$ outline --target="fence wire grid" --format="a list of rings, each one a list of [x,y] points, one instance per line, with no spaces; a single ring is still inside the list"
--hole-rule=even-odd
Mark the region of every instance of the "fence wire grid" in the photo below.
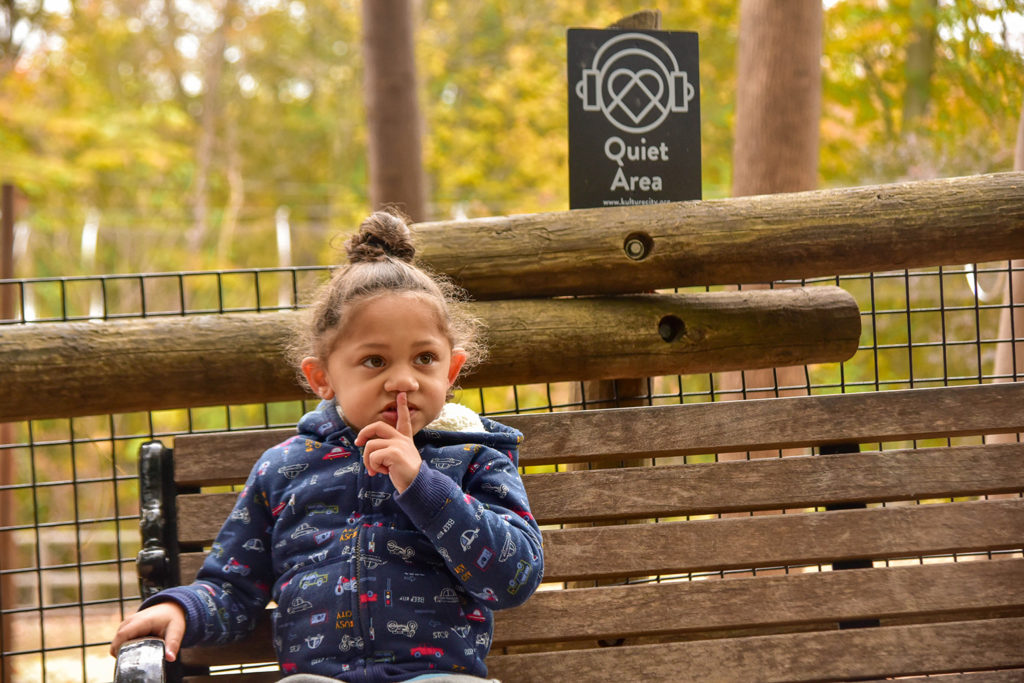
[[[269,404],[225,406],[0,423],[0,637],[5,680],[61,682],[110,681],[114,667],[107,648],[117,624],[139,604],[134,562],[140,545],[136,464],[139,444],[156,437],[171,445],[176,435],[204,431],[292,426],[313,403],[295,401]],[[857,354],[848,361],[783,370],[648,378],[641,396],[617,397],[647,404],[693,403],[737,398],[881,390],[1021,380],[1023,330],[1014,324],[1024,293],[1012,291],[1013,274],[1022,270],[1020,260],[775,283],[771,286],[838,285],[853,295],[861,310],[862,334]],[[327,274],[324,267],[0,280],[13,300],[15,316],[0,322],[0,336],[9,325],[297,309],[302,294]],[[581,382],[463,390],[457,399],[485,415],[605,407],[621,401],[590,396]],[[750,572],[795,568],[750,568]],[[934,558],[906,558],[911,562],[926,562]],[[997,349],[1005,360],[997,369]]]

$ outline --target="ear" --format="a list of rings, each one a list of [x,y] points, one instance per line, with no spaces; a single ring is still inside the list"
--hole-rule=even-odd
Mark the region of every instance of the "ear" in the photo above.
[[[319,359],[312,357],[308,357],[303,359],[300,366],[304,376],[315,394],[326,400],[331,399],[334,395],[334,391],[329,382],[329,378],[325,368]]]
[[[448,375],[449,386],[453,385],[468,358],[468,357],[464,350],[460,348],[454,348],[452,352]]]

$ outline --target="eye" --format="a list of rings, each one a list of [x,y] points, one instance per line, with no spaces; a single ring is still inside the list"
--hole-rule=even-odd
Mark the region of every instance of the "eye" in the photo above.
[[[373,369],[379,369],[385,367],[385,362],[383,358],[379,356],[370,356],[362,360],[361,364],[365,367]]]
[[[415,363],[419,365],[431,365],[437,361],[437,356],[433,353],[429,352],[425,352],[418,355],[415,360]]]

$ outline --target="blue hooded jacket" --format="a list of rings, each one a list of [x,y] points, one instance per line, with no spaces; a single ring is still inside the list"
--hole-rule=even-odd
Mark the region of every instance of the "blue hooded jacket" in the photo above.
[[[400,681],[431,672],[457,672],[484,677],[493,626],[492,611],[524,603],[540,583],[544,571],[540,531],[531,514],[518,469],[519,431],[484,418],[485,432],[436,431],[429,426],[413,437],[424,461],[414,482],[400,495],[386,475],[369,476],[363,464],[362,449],[353,444],[356,434],[338,415],[335,402],[323,402],[299,421],[298,434],[261,455],[193,584],[165,590],[144,602],[143,607],[165,600],[176,600],[187,613],[184,647],[241,640],[251,629],[269,600],[277,604],[272,617],[276,653],[283,673],[308,672],[351,681]]]

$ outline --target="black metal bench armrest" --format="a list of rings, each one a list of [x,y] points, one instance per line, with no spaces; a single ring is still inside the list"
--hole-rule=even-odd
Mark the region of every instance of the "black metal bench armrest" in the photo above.
[[[137,557],[137,567],[141,597],[148,598],[163,589],[180,583],[177,567],[176,517],[174,507],[173,452],[158,441],[149,441],[140,446],[138,466],[139,470],[140,524],[142,546]]]
[[[166,677],[164,657],[165,653],[163,640],[155,637],[146,637],[128,641],[121,646],[118,653],[114,677],[114,683],[165,683]]]

